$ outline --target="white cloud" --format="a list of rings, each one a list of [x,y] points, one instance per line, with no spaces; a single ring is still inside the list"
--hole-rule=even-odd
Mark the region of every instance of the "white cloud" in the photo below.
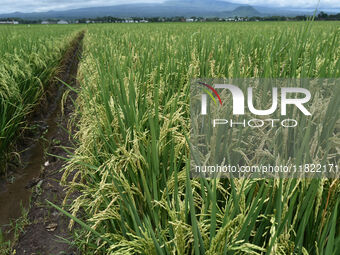
[[[53,10],[62,10],[80,8],[86,7],[107,6],[119,4],[136,3],[157,3],[164,2],[161,0],[133,0],[131,1],[117,0],[60,0],[0,0],[0,13],[23,12],[37,12]]]
[[[315,8],[318,4],[319,0],[230,0],[230,2],[246,4],[252,5],[256,5],[272,7],[276,6],[277,7],[283,7],[306,8]],[[340,8],[340,1],[338,0],[320,0],[319,8]]]
[[[19,11],[20,12],[36,12],[54,10],[60,10],[80,8],[85,7],[106,6],[118,4],[137,3],[143,3],[147,2],[152,3],[159,3],[167,0],[106,0],[108,1],[102,0],[0,0],[0,13],[7,13]],[[224,0],[231,2],[244,4],[257,5],[269,7],[287,7],[303,9],[304,8],[314,8],[317,6],[318,0]],[[340,9],[340,0],[320,0],[320,8],[330,9],[335,8]]]

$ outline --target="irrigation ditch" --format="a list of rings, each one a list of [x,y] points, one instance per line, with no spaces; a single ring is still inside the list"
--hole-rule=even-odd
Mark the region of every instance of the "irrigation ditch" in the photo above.
[[[63,158],[69,156],[67,151],[72,149],[72,134],[74,130],[69,121],[73,111],[73,102],[77,96],[75,92],[69,89],[60,81],[54,79],[48,88],[43,99],[29,119],[29,125],[37,127],[35,133],[29,134],[31,139],[24,138],[21,142],[21,147],[27,147],[22,154],[23,166],[12,171],[12,180],[0,184],[0,227],[2,234],[3,243],[7,242],[9,246],[6,250],[0,246],[0,255],[11,253],[19,255],[24,254],[75,254],[75,249],[65,242],[61,242],[61,238],[68,239],[73,238],[68,229],[69,219],[57,210],[47,205],[46,199],[57,205],[61,205],[65,196],[63,188],[59,184],[62,174],[61,170],[65,162]],[[78,65],[82,51],[82,43],[86,31],[80,31],[70,43],[61,61],[55,77],[71,86],[77,86],[77,77]]]

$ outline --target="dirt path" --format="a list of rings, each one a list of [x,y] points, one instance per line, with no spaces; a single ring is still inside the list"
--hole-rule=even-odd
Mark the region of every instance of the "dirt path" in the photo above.
[[[66,161],[54,156],[46,156],[43,171],[38,179],[32,181],[29,188],[36,189],[32,196],[31,207],[28,217],[30,223],[21,235],[14,249],[17,255],[36,255],[40,254],[42,255],[77,254],[76,249],[66,243],[61,241],[60,237],[68,239],[73,238],[67,227],[70,220],[54,208],[47,206],[46,199],[57,205],[61,205],[65,196],[64,190],[59,184],[62,174],[60,171]],[[66,130],[68,130],[68,122],[73,111],[73,105],[72,101],[76,98],[75,92],[70,92],[64,105],[63,114],[61,114],[61,106],[58,105],[59,110],[55,120],[57,128],[52,137],[50,137],[48,143],[50,144],[47,149],[47,153],[63,157],[67,157],[67,152],[61,147],[72,147],[72,139]],[[85,34],[81,32],[72,43],[64,58],[62,72],[57,76],[62,80],[72,86],[76,86],[76,78],[78,67],[79,57],[82,50],[82,40]]]

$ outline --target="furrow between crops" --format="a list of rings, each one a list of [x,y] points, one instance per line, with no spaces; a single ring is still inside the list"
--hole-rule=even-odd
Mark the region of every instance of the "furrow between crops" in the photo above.
[[[48,254],[58,254],[59,251],[72,250],[66,243],[59,243],[56,236],[69,237],[67,229],[67,220],[61,215],[52,210],[47,205],[46,199],[61,204],[65,196],[63,190],[59,184],[58,180],[61,176],[60,168],[61,170],[64,162],[61,158],[66,156],[65,148],[69,147],[72,143],[72,139],[69,132],[73,132],[68,120],[73,111],[73,101],[76,96],[65,84],[69,86],[76,86],[76,79],[79,59],[82,51],[82,42],[85,32],[83,31],[78,33],[70,43],[68,49],[66,50],[55,77],[58,82],[54,82],[46,96],[46,110],[41,114],[39,122],[46,127],[46,131],[42,134],[42,138],[38,142],[32,146],[30,161],[22,171],[22,175],[13,184],[9,185],[7,190],[4,194],[0,194],[0,201],[6,203],[7,215],[3,215],[1,219],[12,220],[13,224],[3,229],[5,238],[13,243],[16,242],[15,248],[8,241],[6,249],[17,254],[33,254],[37,253]],[[19,218],[21,214],[21,203],[27,212]],[[20,235],[16,231],[22,227],[24,231]]]

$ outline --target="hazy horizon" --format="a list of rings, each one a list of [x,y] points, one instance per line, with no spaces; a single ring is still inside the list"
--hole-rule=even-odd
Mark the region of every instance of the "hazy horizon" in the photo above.
[[[130,1],[116,0],[103,1],[105,0],[89,0],[85,1],[75,0],[39,0],[33,1],[29,0],[2,0],[0,14],[3,14],[17,12],[29,13],[34,12],[61,11],[83,8],[94,7],[99,7],[125,4],[148,3],[153,3],[157,4],[167,2],[163,0],[134,0]],[[241,4],[248,4],[254,6],[262,6],[272,8],[285,8],[297,10],[310,9],[315,9],[317,5],[318,1],[300,0],[251,0],[230,0],[226,2]],[[319,9],[336,12],[340,10],[340,4],[338,0],[320,0]],[[201,2],[205,0],[197,0]],[[194,0],[186,0],[189,1],[196,1]]]

